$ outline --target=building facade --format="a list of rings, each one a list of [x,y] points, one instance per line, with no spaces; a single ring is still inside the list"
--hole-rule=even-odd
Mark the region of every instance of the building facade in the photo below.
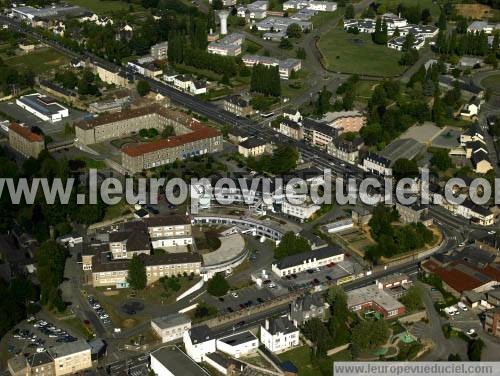
[[[33,132],[31,130],[16,123],[11,123],[9,127],[9,131],[8,135],[9,139],[9,146],[27,158],[31,157],[36,159],[41,152],[41,151],[45,149],[45,145],[43,136]]]

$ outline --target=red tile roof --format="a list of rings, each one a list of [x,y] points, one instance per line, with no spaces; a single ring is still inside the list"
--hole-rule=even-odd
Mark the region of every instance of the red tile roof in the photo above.
[[[170,137],[166,139],[162,139],[146,143],[127,145],[120,150],[131,157],[135,157],[152,152],[158,151],[163,149],[176,147],[193,142],[209,138],[220,136],[222,134],[217,130],[201,124],[194,120],[188,126],[191,130],[191,132],[184,134]]]
[[[11,132],[12,131],[13,131],[22,137],[31,142],[39,142],[43,141],[43,137],[40,135],[31,131],[31,130],[16,123],[11,123],[9,128]]]
[[[441,280],[456,291],[460,293],[467,290],[473,290],[491,281],[500,281],[500,271],[497,264],[489,265],[484,268],[479,268],[462,260],[453,262],[446,266],[440,267],[435,261],[430,260],[423,263],[422,267],[430,272],[435,274],[441,278]]]

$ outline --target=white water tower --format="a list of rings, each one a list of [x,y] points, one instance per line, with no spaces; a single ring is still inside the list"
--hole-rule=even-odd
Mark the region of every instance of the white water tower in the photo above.
[[[218,13],[218,14],[220,21],[221,35],[226,35],[227,33],[227,19],[229,15],[229,12],[225,10],[220,10]]]

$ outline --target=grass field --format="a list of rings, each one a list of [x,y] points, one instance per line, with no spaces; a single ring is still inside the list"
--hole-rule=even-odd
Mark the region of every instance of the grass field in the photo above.
[[[17,56],[4,59],[6,63],[12,66],[17,67],[29,68],[36,73],[42,73],[54,68],[56,68],[61,65],[67,64],[70,61],[67,57],[59,53],[52,49],[47,49],[43,49],[35,50],[35,51],[21,56]]]
[[[329,70],[337,72],[364,74],[368,75],[389,77],[399,75],[404,71],[404,67],[398,64],[401,53],[381,45],[377,45],[372,42],[370,35],[362,34],[355,35],[348,33],[342,29],[335,28],[331,30],[322,36],[318,43],[318,46],[324,56],[326,65]]]
[[[318,376],[322,374],[319,365],[312,365],[311,358],[311,348],[304,346],[299,347],[281,354],[278,356],[281,361],[291,361],[298,369],[298,376]],[[330,368],[334,361],[346,361],[351,360],[350,350],[345,350],[333,355],[320,360],[322,370]]]
[[[68,0],[67,2],[71,4],[78,5],[82,7],[86,8],[93,12],[100,14],[112,13],[113,12],[127,10],[129,9],[130,4],[123,1],[115,0]],[[142,9],[138,4],[132,4],[135,10]]]
[[[385,5],[386,9],[390,11],[396,12],[398,4],[402,4],[404,6],[413,6],[420,5],[421,10],[426,8],[429,9],[434,17],[438,17],[440,12],[438,3],[431,0],[380,0],[376,2],[382,4],[380,5]],[[379,13],[381,11],[376,11]]]
[[[497,74],[493,75],[492,75],[486,78],[481,81],[481,85],[487,89],[491,90],[492,93],[496,94],[500,94],[500,73]]]

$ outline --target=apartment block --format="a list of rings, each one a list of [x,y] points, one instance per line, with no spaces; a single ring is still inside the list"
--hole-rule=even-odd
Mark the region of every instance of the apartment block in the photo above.
[[[9,143],[10,147],[17,151],[24,156],[28,158],[30,157],[37,158],[40,153],[45,147],[43,136],[33,132],[28,128],[20,125],[16,123],[11,123],[9,127]]]

